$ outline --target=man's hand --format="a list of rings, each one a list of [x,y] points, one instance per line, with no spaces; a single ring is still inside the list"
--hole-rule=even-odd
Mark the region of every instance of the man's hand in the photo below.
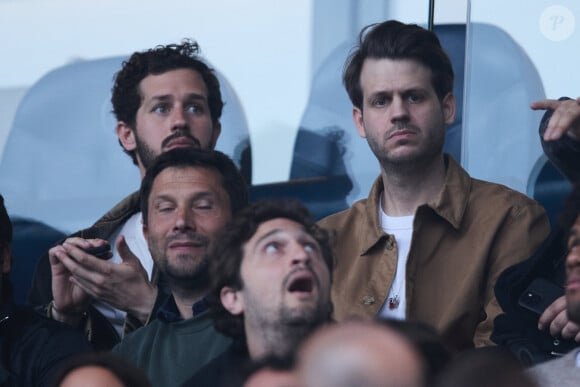
[[[550,334],[555,337],[560,336],[566,339],[574,339],[576,342],[580,342],[580,326],[569,320],[567,316],[566,307],[566,301],[565,296],[561,296],[552,303],[541,315],[538,324],[538,329],[543,330],[544,328],[549,327]]]
[[[559,140],[565,133],[570,137],[580,141],[580,98],[573,100],[554,100],[548,99],[539,101],[532,103],[530,107],[534,110],[545,110],[549,109],[554,111],[549,121],[543,137],[545,141]]]
[[[51,266],[53,302],[51,315],[53,319],[73,325],[77,325],[81,318],[83,313],[87,310],[91,300],[90,296],[79,286],[72,279],[72,273],[68,268],[74,261],[74,256],[70,254],[71,249],[70,246],[73,246],[76,253],[81,252],[85,249],[92,247],[100,246],[107,243],[106,241],[94,239],[95,240],[87,240],[80,238],[68,238],[63,245],[59,245],[54,247],[49,250],[49,258]]]
[[[154,305],[157,294],[157,288],[149,282],[147,273],[136,256],[130,250],[123,236],[116,241],[117,250],[123,261],[119,264],[110,262],[98,258],[86,253],[67,240],[63,245],[64,249],[72,259],[62,260],[64,265],[72,275],[70,281],[91,297],[109,304],[114,307],[132,314],[142,322],[146,321]]]

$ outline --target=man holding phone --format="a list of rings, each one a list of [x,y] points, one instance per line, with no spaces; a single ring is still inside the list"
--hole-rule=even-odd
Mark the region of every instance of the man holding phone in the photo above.
[[[49,251],[49,257],[43,257],[37,267],[29,300],[30,304],[45,306],[50,317],[90,331],[91,342],[99,349],[110,349],[125,332],[147,323],[159,298],[153,261],[142,233],[139,192],[126,198],[90,227],[77,233]],[[198,56],[199,47],[196,42],[186,41],[178,45],[159,46],[146,51],[134,53],[116,76],[112,96],[113,109],[117,119],[116,130],[120,145],[138,167],[142,178],[156,156],[170,149],[187,147],[213,149],[221,132],[220,118],[223,104],[218,80],[214,72]],[[109,262],[82,251],[108,244],[112,247],[111,253],[105,255]]]
[[[568,252],[566,258],[566,295],[567,315],[570,321],[580,325],[580,181],[576,181],[572,192],[568,198],[561,220],[562,227],[569,231],[567,242]],[[580,349],[574,349],[561,358],[542,363],[530,369],[529,373],[534,377],[540,387],[557,386],[562,387],[577,386],[580,379]]]

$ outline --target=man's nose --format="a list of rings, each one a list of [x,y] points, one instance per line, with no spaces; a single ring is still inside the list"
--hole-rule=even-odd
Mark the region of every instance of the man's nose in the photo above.
[[[184,130],[187,129],[187,124],[186,115],[182,108],[178,106],[178,108],[173,109],[171,117],[171,125],[172,131],[180,130]]]
[[[408,108],[403,99],[399,97],[394,97],[389,107],[391,115],[391,121],[393,122],[404,121],[408,121],[409,115]]]
[[[176,214],[175,225],[174,227],[176,230],[195,229],[196,225],[195,224],[195,216],[192,211],[188,208],[179,208]]]
[[[308,265],[311,259],[310,254],[306,249],[306,247],[304,244],[297,241],[291,242],[290,252],[292,265],[303,264]]]

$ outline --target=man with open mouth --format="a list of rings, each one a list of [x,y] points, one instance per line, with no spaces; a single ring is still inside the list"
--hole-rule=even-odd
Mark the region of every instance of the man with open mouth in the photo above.
[[[295,202],[277,202],[264,201],[255,203],[244,210],[228,225],[209,255],[211,283],[209,301],[216,329],[235,340],[230,348],[196,373],[186,384],[193,386],[241,386],[249,363],[270,358],[291,359],[299,344],[319,326],[329,321],[331,312],[330,290],[332,263],[332,255],[328,233],[314,224],[314,220],[303,206]]]

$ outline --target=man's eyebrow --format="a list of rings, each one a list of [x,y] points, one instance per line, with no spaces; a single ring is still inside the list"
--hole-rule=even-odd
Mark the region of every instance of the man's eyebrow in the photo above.
[[[286,231],[282,229],[277,228],[271,230],[262,236],[256,241],[256,245],[260,244],[264,239],[266,239],[271,236],[284,231]]]
[[[168,101],[173,99],[174,98],[172,95],[168,94],[163,94],[161,95],[154,95],[148,100],[153,101]],[[185,100],[201,100],[205,101],[207,100],[207,96],[197,93],[190,93],[185,96]]]
[[[256,245],[257,245],[262,241],[273,235],[281,233],[292,233],[294,232],[283,228],[277,228],[272,230],[271,230],[265,234],[256,241]],[[300,229],[299,233],[298,234],[298,238],[306,238],[310,237],[310,238],[314,239],[310,234],[303,229]]]

